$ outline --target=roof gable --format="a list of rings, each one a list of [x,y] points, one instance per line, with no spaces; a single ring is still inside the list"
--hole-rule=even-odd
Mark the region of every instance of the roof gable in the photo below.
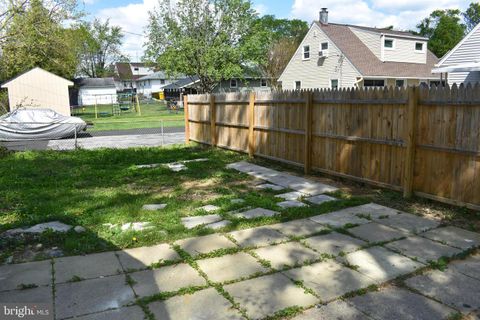
[[[480,33],[480,23],[470,31],[463,39],[438,62],[437,66],[441,66],[465,44],[475,35],[478,33],[479,35]]]
[[[2,84],[1,88],[7,88],[13,83],[22,78],[28,74],[33,73],[44,73],[57,78],[63,81],[64,81],[67,86],[73,86],[74,84],[73,82],[43,69],[39,67],[34,68],[24,72],[9,80]]]

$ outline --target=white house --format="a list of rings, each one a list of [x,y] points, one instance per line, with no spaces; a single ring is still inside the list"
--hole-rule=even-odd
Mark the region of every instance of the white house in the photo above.
[[[75,80],[75,83],[78,88],[78,105],[82,106],[93,105],[104,105],[117,103],[117,92],[114,80],[113,78],[84,78]]]
[[[324,7],[320,13],[320,20],[314,22],[294,55],[279,79],[283,89],[326,88],[370,87],[417,85],[421,83],[439,83],[439,76],[431,73],[433,66],[438,62],[438,58],[428,50],[427,43],[428,39],[405,32],[392,30],[342,24],[328,23],[328,10]]]
[[[147,97],[151,97],[153,92],[154,93],[162,92],[164,87],[168,86],[170,84],[174,83],[178,81],[178,77],[170,78],[162,71],[159,71],[140,78],[136,80],[137,93],[141,93]]]
[[[130,63],[126,62],[124,63],[115,63],[115,76],[114,78],[117,91],[131,90],[137,88],[137,83],[136,81],[140,78],[154,73],[154,69],[150,67],[143,63]]]
[[[470,32],[449,52],[443,57],[433,70],[433,72],[439,74],[443,77],[444,73],[448,84],[450,85],[457,84],[474,84],[480,82],[480,24],[479,24]]]
[[[73,82],[70,81],[38,67],[36,67],[4,83],[0,88],[7,88],[8,92],[10,111],[20,107],[37,108],[46,108],[51,109],[63,115],[67,116],[71,116],[69,97],[69,86],[73,86]]]

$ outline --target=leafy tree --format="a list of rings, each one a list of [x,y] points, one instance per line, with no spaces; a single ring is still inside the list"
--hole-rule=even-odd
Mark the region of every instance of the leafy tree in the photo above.
[[[260,44],[254,26],[256,15],[249,0],[178,0],[175,6],[170,6],[170,0],[160,0],[159,7],[150,12],[149,24],[147,28],[148,42],[146,46],[146,59],[155,63],[169,75],[184,74],[191,77],[198,76],[200,89],[205,92],[211,92],[222,79],[242,77],[244,67],[257,62]]]
[[[269,49],[266,54],[266,59],[262,65],[261,64],[261,69],[265,77],[269,79],[271,87],[275,89],[279,89],[278,79],[284,70],[294,54],[298,47],[299,43],[295,39],[287,38],[282,38],[275,41],[270,45]]]
[[[79,51],[80,59],[79,72],[83,75],[94,78],[99,77],[104,77],[112,71],[109,68],[112,63],[123,58],[120,49],[122,42],[123,35],[119,26],[110,26],[109,20],[102,22],[96,18],[92,23],[83,23],[77,31],[77,35],[81,39]]]
[[[428,46],[431,51],[440,58],[453,48],[463,37],[465,33],[465,25],[461,24],[460,10],[456,9],[448,9],[446,10],[436,10],[431,13],[430,16],[421,21],[417,26],[419,35],[429,38]]]
[[[467,32],[471,31],[474,27],[480,23],[480,3],[476,2],[472,2],[467,9],[462,15],[464,18],[466,25]]]
[[[2,54],[0,62],[0,80],[6,80],[32,68],[37,66],[67,78],[73,78],[78,62],[75,53],[68,44],[74,43],[70,33],[66,32],[62,25],[66,20],[76,16],[71,2],[66,0],[57,3],[58,7],[50,1],[47,8],[43,0],[31,0],[26,3],[22,2],[22,6],[16,6],[11,17],[5,25],[4,35],[0,44],[0,50]],[[19,1],[11,0],[11,5],[19,5]]]

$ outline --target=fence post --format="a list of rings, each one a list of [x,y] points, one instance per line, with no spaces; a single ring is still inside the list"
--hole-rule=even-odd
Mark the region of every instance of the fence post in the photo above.
[[[185,94],[183,98],[184,100],[184,104],[183,102],[184,107],[185,125],[185,142],[186,144],[190,143],[190,134],[189,117],[188,98],[187,94],[186,96]]]
[[[255,151],[255,145],[254,128],[255,116],[254,111],[255,113],[255,93],[253,90],[250,94],[249,102],[248,117],[249,124],[248,143],[248,153],[250,158],[254,157]]]
[[[311,152],[312,130],[312,119],[313,97],[313,92],[307,90],[305,97],[305,128],[304,161],[304,170],[305,174],[309,174],[311,170],[311,160],[312,156]]]
[[[403,194],[404,198],[410,198],[413,193],[414,165],[415,158],[416,140],[416,132],[417,118],[416,120],[418,106],[419,94],[419,87],[414,86],[408,88],[407,121],[406,151],[405,158],[405,165],[403,187]]]
[[[215,147],[217,143],[216,134],[216,111],[215,100],[215,96],[214,94],[210,94],[210,119],[211,139],[211,147]]]

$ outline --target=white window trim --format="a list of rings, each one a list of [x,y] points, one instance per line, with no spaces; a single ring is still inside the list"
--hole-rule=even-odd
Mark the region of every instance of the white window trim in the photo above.
[[[295,82],[294,80],[294,85],[293,86],[294,90],[297,90],[296,85],[297,82],[301,83],[300,84],[300,91],[302,88],[302,81],[300,81],[296,80]]]
[[[230,84],[230,88],[233,89],[237,89],[238,87],[238,80],[236,79],[230,79],[230,83],[228,84]],[[235,81],[235,86],[232,86],[232,81]]]
[[[327,45],[327,49],[325,49],[326,50],[328,51],[330,48],[329,42],[328,41],[324,41],[320,43],[319,49],[320,51],[324,50],[323,48],[322,50],[322,44],[326,43]]]
[[[396,42],[395,39],[391,38],[389,38],[385,37],[383,40],[383,44],[384,50],[388,50],[391,51],[395,50],[396,46]],[[388,41],[386,40],[391,40],[392,42],[392,47],[390,48],[385,46],[385,41]]]
[[[311,46],[309,45],[303,45],[302,48],[302,59],[303,61],[307,61],[311,59]],[[307,58],[305,58],[305,47],[309,47],[309,57]]]
[[[267,79],[261,79],[260,82],[260,87],[264,87],[262,88],[268,87],[268,84]],[[263,81],[265,81],[265,85],[263,85]]]
[[[426,49],[427,43],[419,41],[415,41],[414,44],[414,52],[420,54],[422,54],[426,52]],[[416,48],[416,44],[418,43],[422,43],[422,50],[417,50]]]

